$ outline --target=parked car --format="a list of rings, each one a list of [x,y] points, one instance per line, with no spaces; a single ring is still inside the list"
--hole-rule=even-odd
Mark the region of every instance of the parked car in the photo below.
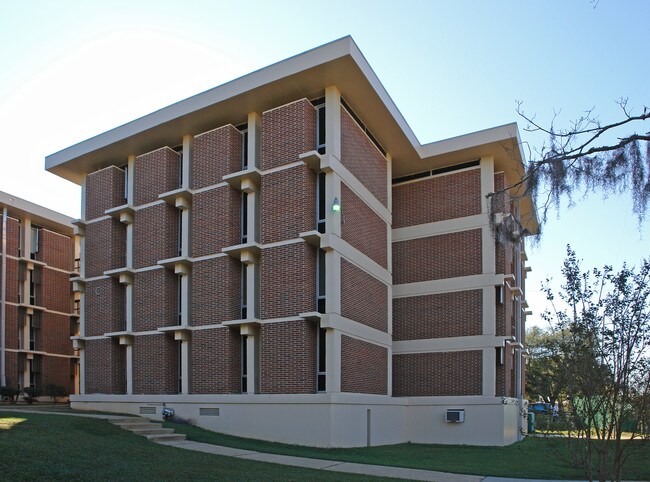
[[[530,403],[528,408],[529,412],[544,413],[550,413],[552,408],[550,403],[540,402],[536,402],[534,403]]]

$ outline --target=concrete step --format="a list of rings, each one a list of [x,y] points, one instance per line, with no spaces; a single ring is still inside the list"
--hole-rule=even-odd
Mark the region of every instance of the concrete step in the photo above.
[[[137,417],[133,416],[135,417],[131,417],[117,418],[109,419],[110,422],[116,425],[119,425],[125,423],[147,422],[149,420],[139,417]]]
[[[133,422],[131,423],[127,423],[115,424],[121,428],[129,430],[144,428],[162,428],[162,423],[144,422]]]
[[[186,434],[177,434],[173,433],[171,434],[161,434],[145,435],[146,438],[154,442],[162,442],[181,441],[186,440]]]
[[[135,434],[140,435],[146,436],[147,435],[170,434],[174,434],[174,429],[166,428],[139,428],[135,429],[128,429]]]

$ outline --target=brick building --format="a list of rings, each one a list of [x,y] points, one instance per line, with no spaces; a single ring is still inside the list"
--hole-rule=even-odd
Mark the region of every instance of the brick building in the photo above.
[[[421,146],[351,38],[345,37],[193,97],[47,157],[46,169],[82,186],[82,219],[76,222],[83,234],[81,274],[73,283],[81,298],[81,333],[74,339],[81,358],[81,395],[73,397],[73,406],[159,416],[164,405],[208,428],[244,436],[320,446],[376,445],[409,441],[504,445],[520,437],[523,327],[525,319],[523,241],[497,243],[491,232],[486,195],[520,179],[523,162],[515,123]],[[537,229],[530,198],[513,204],[501,196],[494,218],[501,226],[521,219],[529,233]]]
[[[22,389],[29,387],[42,389],[49,384],[63,386],[71,393],[78,393],[79,373],[79,356],[74,352],[70,337],[79,333],[79,305],[71,289],[70,277],[79,275],[74,263],[76,243],[70,218],[61,214],[0,191],[0,208],[2,212],[0,239],[2,247],[0,265],[0,379],[0,385]]]

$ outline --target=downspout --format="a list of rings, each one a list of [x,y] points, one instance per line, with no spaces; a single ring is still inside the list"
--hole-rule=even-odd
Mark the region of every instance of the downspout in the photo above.
[[[2,236],[1,259],[1,263],[0,282],[1,286],[0,295],[0,386],[6,386],[6,261],[7,239],[7,208],[3,206],[2,221]]]

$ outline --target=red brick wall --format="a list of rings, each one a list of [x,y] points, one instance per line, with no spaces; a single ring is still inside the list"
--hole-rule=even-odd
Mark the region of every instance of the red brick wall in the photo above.
[[[191,220],[191,230],[192,255],[196,257],[210,254],[221,253],[222,248],[240,244],[241,240],[241,194],[236,190],[228,186],[195,194],[192,201]]]
[[[264,175],[261,182],[261,239],[263,244],[284,240],[297,238],[299,233],[316,229],[316,175],[305,165]]]
[[[118,344],[117,340],[107,339],[96,339],[94,340],[86,340],[85,357],[85,365],[86,381],[85,386],[87,394],[99,393],[108,394],[124,394],[126,391],[126,348]]]
[[[125,330],[125,287],[112,278],[106,278],[88,282],[86,286],[85,329],[85,336],[95,336],[107,333],[121,331]]]
[[[387,192],[388,188],[387,173],[387,161],[346,110],[341,107],[341,162],[355,177],[367,187],[370,191],[383,205],[387,207]]]
[[[172,334],[161,334],[163,335],[137,336],[133,338],[133,394],[174,394],[179,393],[178,386],[178,352],[180,348],[180,342],[174,340]]]
[[[341,340],[341,391],[345,392],[378,394],[387,395],[387,348],[354,338],[342,335]]]
[[[293,316],[303,312],[316,311],[316,249],[306,243],[295,243],[261,250],[261,314],[263,319]]]
[[[190,353],[191,361],[191,394],[208,394],[241,393],[241,337],[237,329],[219,328],[193,331]]]
[[[134,185],[134,205],[139,205],[158,200],[158,195],[162,193],[178,189],[180,184],[179,171],[180,163],[179,154],[168,147],[164,147],[137,157],[135,162]]]
[[[232,125],[227,125],[196,136],[194,140],[192,164],[192,188],[196,189],[220,183],[224,175],[235,172],[240,171],[242,167],[242,133]]]
[[[341,184],[341,211],[342,221],[341,230],[342,238],[363,253],[385,268],[387,267],[387,227],[385,222],[368,206],[349,189],[345,184]]]
[[[20,231],[21,223],[16,219],[9,217],[7,219],[7,239],[6,254],[9,256],[13,256],[18,257],[20,249],[19,242],[20,244]]]
[[[5,352],[6,368],[6,386],[14,388],[18,388],[19,377],[18,370],[18,354],[14,352]]]
[[[7,286],[5,294],[7,302],[19,303],[19,263],[17,259],[6,258],[6,282]]]
[[[452,174],[440,175],[418,181],[393,187],[393,228],[398,228],[481,214],[481,191],[480,168],[477,168]]]
[[[307,393],[316,393],[316,347],[317,327],[315,323],[300,320],[296,321],[265,324],[260,327],[260,344],[261,372],[260,377],[261,393],[280,393],[284,394]]]
[[[406,354],[393,355],[393,396],[451,396],[482,395],[482,353],[479,349],[470,351]]]
[[[158,260],[178,257],[178,221],[180,213],[176,207],[166,204],[159,204],[136,211],[134,228],[134,267],[138,268],[156,265]]]
[[[42,296],[40,300],[40,304],[48,309],[64,313],[72,313],[72,296],[70,279],[69,274],[51,269],[47,267],[43,267],[41,273],[42,278],[41,291]]]
[[[303,153],[314,150],[316,145],[316,110],[307,99],[302,99],[295,102],[273,109],[262,114],[261,157],[261,169],[266,170],[300,160],[298,156]]]
[[[41,356],[41,363],[42,387],[44,388],[46,385],[51,384],[62,386],[70,393],[73,389],[71,381],[71,372],[70,359],[66,358],[46,356]]]
[[[399,284],[456,277],[480,274],[482,270],[481,229],[470,230],[398,242],[393,244],[393,284]]]
[[[6,348],[13,349],[18,349],[18,339],[19,337],[18,332],[22,322],[22,318],[18,318],[24,316],[24,310],[19,310],[16,306],[10,305],[6,305],[6,326],[5,337]]]
[[[73,245],[70,237],[41,228],[39,235],[39,250],[36,256],[36,260],[44,262],[53,267],[68,271],[72,271],[73,255]]]
[[[420,296],[397,298],[393,300],[393,340],[410,340],[479,335],[482,334],[482,289]]]
[[[115,219],[111,218],[86,225],[86,231],[85,254],[85,276],[89,278],[101,275],[107,270],[123,267],[126,265],[126,226]]]
[[[70,339],[70,317],[54,313],[44,312],[41,315],[41,324],[40,335],[41,343],[40,350],[51,353],[66,355],[73,355],[72,343]]]
[[[387,288],[385,284],[346,260],[341,258],[341,314],[345,317],[384,332],[388,330],[388,312],[387,308],[388,300]]]
[[[178,276],[168,269],[157,269],[139,272],[134,275],[133,292],[134,301],[133,316],[133,331],[146,331],[155,330],[159,327],[178,325],[177,302]]]
[[[106,168],[89,174],[86,178],[86,196],[85,219],[90,220],[104,215],[105,210],[125,204],[126,200],[124,195],[125,191],[125,174],[123,170],[114,166],[110,166]]]
[[[240,289],[241,263],[237,260],[228,256],[225,256],[193,263],[191,280],[192,286],[192,324],[196,326],[213,324],[241,318],[240,303]]]

